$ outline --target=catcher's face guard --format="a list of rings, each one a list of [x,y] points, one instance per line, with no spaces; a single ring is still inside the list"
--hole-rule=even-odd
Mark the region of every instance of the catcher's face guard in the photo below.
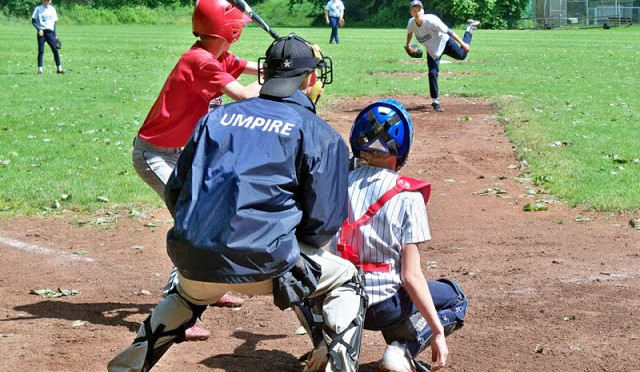
[[[317,61],[315,66],[309,66],[307,72],[313,71],[314,67],[316,71],[317,79],[321,82],[323,87],[332,83],[333,81],[333,77],[332,58],[323,55],[320,48],[317,44],[313,44],[296,35],[289,35],[302,42],[308,45],[313,52],[314,58]],[[258,62],[259,67],[258,80],[261,86],[264,82],[264,77],[266,74],[266,70],[267,66],[265,57],[259,57]],[[281,40],[279,39],[273,42],[269,48],[269,49],[278,42]]]

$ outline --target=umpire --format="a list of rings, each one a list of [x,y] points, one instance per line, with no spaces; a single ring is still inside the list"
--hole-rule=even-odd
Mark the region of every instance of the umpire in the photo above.
[[[227,290],[250,295],[273,295],[274,301],[281,309],[298,305],[307,298],[322,298],[323,316],[322,337],[327,346],[328,364],[313,370],[356,372],[366,303],[361,278],[353,264],[321,249],[339,229],[347,214],[348,148],[337,132],[315,114],[315,106],[311,99],[313,86],[331,83],[331,60],[323,56],[318,47],[292,34],[274,42],[268,49],[263,63],[265,80],[258,97],[218,107],[200,120],[166,187],[165,200],[174,218],[174,226],[167,235],[167,251],[179,272],[177,288],[164,297],[139,329],[133,344],[116,356],[107,366],[110,372],[148,371],[173,343],[184,341],[184,330],[193,325],[210,303],[215,303]]]

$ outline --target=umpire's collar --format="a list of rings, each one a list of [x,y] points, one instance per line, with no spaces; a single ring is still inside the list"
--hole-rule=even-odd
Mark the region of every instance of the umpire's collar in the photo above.
[[[265,95],[261,94],[260,97],[265,99],[282,102],[292,103],[297,104],[306,108],[315,114],[316,112],[315,106],[312,102],[309,97],[300,90],[296,90],[293,94],[287,97],[282,98]]]

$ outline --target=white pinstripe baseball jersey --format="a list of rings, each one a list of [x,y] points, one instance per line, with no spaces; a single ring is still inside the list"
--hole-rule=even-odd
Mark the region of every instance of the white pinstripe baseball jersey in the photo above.
[[[346,240],[360,256],[361,262],[386,262],[390,264],[390,272],[365,272],[366,291],[370,305],[380,302],[394,295],[401,287],[400,271],[402,244],[423,242],[431,239],[424,200],[420,192],[412,192],[404,191],[390,199],[367,223],[362,225]],[[396,184],[398,175],[393,171],[364,164],[357,167],[349,176],[349,213],[348,222],[352,223],[363,215],[367,209]],[[331,243],[331,251],[336,254],[336,238]]]
[[[435,59],[439,58],[443,52],[446,44],[450,37],[448,34],[449,28],[442,22],[440,18],[432,14],[424,14],[422,17],[422,23],[419,27],[413,17],[409,20],[407,28],[407,33],[413,33],[418,41],[425,46],[430,56]]]

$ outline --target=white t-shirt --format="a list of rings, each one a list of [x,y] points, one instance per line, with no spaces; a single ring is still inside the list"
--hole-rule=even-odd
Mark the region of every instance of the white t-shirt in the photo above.
[[[345,8],[343,2],[340,0],[335,1],[331,0],[329,0],[326,5],[324,9],[328,11],[328,16],[331,17],[336,17],[340,18],[342,16],[342,12]]]
[[[413,17],[409,20],[407,28],[407,33],[413,33],[418,41],[426,47],[427,51],[432,58],[436,59],[441,56],[450,37],[448,34],[449,28],[436,15],[430,14],[424,14],[422,17],[422,22],[421,27],[417,25],[415,20]]]
[[[54,7],[50,5],[47,7],[41,5],[36,7],[31,17],[36,20],[36,24],[39,30],[49,30],[54,31],[55,23],[58,19],[57,13]]]
[[[359,226],[346,241],[360,256],[361,262],[385,262],[390,264],[390,272],[365,272],[365,286],[370,305],[381,302],[394,295],[401,287],[400,269],[402,248],[403,244],[418,243],[430,240],[431,238],[424,199],[420,192],[403,191],[393,197],[366,223]],[[349,174],[349,213],[348,222],[351,223],[363,216],[368,207],[374,203],[386,192],[396,185],[398,175],[393,171],[368,165],[361,165]],[[340,238],[338,233],[337,238],[332,241],[331,247],[332,253],[340,254],[336,249],[336,239]]]

